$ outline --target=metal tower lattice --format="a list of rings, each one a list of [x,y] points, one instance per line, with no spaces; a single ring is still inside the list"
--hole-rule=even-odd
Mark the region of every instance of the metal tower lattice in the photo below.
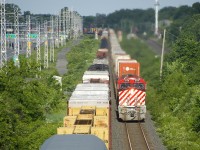
[[[158,35],[158,16],[159,4],[158,0],[155,0],[155,35]]]
[[[14,12],[15,16],[15,21],[14,26],[15,24],[15,30],[14,31],[16,36],[14,46],[14,53],[15,57],[17,57],[18,59],[19,53],[19,18],[18,11],[18,7],[15,7],[14,11],[16,12]]]
[[[37,45],[36,43],[37,55],[36,53],[37,57],[37,62],[39,65],[38,69],[41,71],[41,55],[40,42],[41,44],[40,39],[40,23],[37,23],[36,29],[37,31],[37,35],[38,33],[37,38]]]
[[[48,24],[47,21],[45,21],[44,26],[45,42],[43,43],[45,44],[44,55],[44,68],[48,68],[48,33],[47,28]]]
[[[26,34],[27,38],[26,36],[27,44],[26,56],[27,58],[31,56],[31,43],[30,36],[31,32],[30,29],[31,31],[30,19],[30,15],[27,15],[26,18],[27,32],[27,36]]]
[[[62,15],[62,17],[63,21],[62,19],[63,23],[63,36],[64,40],[63,43],[65,46],[66,34],[66,9],[64,8],[62,12],[63,17]]]
[[[53,62],[54,62],[54,18],[55,17],[51,16],[51,37],[50,42],[51,40],[50,45],[50,61]]]
[[[70,30],[70,13],[68,8],[66,8],[66,32],[68,40],[69,38],[70,34],[69,36]]]
[[[55,19],[55,39],[56,37],[55,42],[56,48],[59,48],[59,16],[56,16]]]
[[[5,65],[7,64],[7,57],[6,42],[6,24],[5,9],[5,0],[1,0],[1,68]]]
[[[60,12],[59,15],[59,45],[60,43],[62,47],[63,46],[62,37],[61,39],[62,35],[62,30],[63,32],[62,27],[62,12]]]

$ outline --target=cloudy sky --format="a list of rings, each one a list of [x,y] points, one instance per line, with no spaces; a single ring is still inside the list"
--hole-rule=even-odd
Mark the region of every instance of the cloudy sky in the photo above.
[[[138,8],[141,9],[154,8],[155,0],[6,0],[6,3],[12,3],[16,4],[21,8],[22,12],[28,10],[35,14],[57,14],[60,9],[64,7],[68,7],[79,12],[80,15],[85,16],[92,15],[96,15],[96,13],[100,13],[107,14],[114,12],[115,10],[119,10],[123,8],[134,9]],[[160,7],[173,6],[178,7],[182,5],[187,5],[191,6],[194,2],[199,2],[199,0],[159,0],[160,6]]]

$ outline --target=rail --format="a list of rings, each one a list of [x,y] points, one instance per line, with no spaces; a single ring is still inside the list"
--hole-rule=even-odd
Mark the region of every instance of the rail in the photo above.
[[[141,122],[126,122],[124,123],[125,125],[126,133],[128,140],[130,150],[135,150],[140,149],[147,150],[151,150],[147,140],[147,138],[142,127]]]

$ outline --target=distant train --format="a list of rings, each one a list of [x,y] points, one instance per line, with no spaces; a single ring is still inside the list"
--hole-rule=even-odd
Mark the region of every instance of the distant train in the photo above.
[[[146,87],[147,85],[145,81],[141,76],[140,78],[140,64],[137,60],[133,59],[123,50],[119,44],[118,40],[114,31],[112,29],[108,32],[110,32],[110,42],[111,46],[112,60],[114,68],[116,81],[116,87],[115,85],[117,96],[118,109],[119,119],[122,119],[123,121],[138,120],[143,120],[145,119],[146,109],[145,101],[146,95]]]
[[[103,29],[102,28],[92,27],[87,27],[83,28],[83,33],[86,34],[95,34],[97,32],[98,35],[102,35],[102,31]]]

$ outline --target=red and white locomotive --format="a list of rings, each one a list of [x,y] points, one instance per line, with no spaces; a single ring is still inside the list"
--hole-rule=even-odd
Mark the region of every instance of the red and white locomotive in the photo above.
[[[145,101],[146,95],[146,83],[144,79],[140,77],[140,63],[135,60],[131,59],[130,55],[127,55],[125,51],[121,49],[117,38],[113,30],[110,30],[110,36],[111,50],[113,63],[115,72],[116,80],[117,99],[118,109],[119,119],[122,119],[123,121],[138,120],[143,120],[145,119],[146,109]]]

